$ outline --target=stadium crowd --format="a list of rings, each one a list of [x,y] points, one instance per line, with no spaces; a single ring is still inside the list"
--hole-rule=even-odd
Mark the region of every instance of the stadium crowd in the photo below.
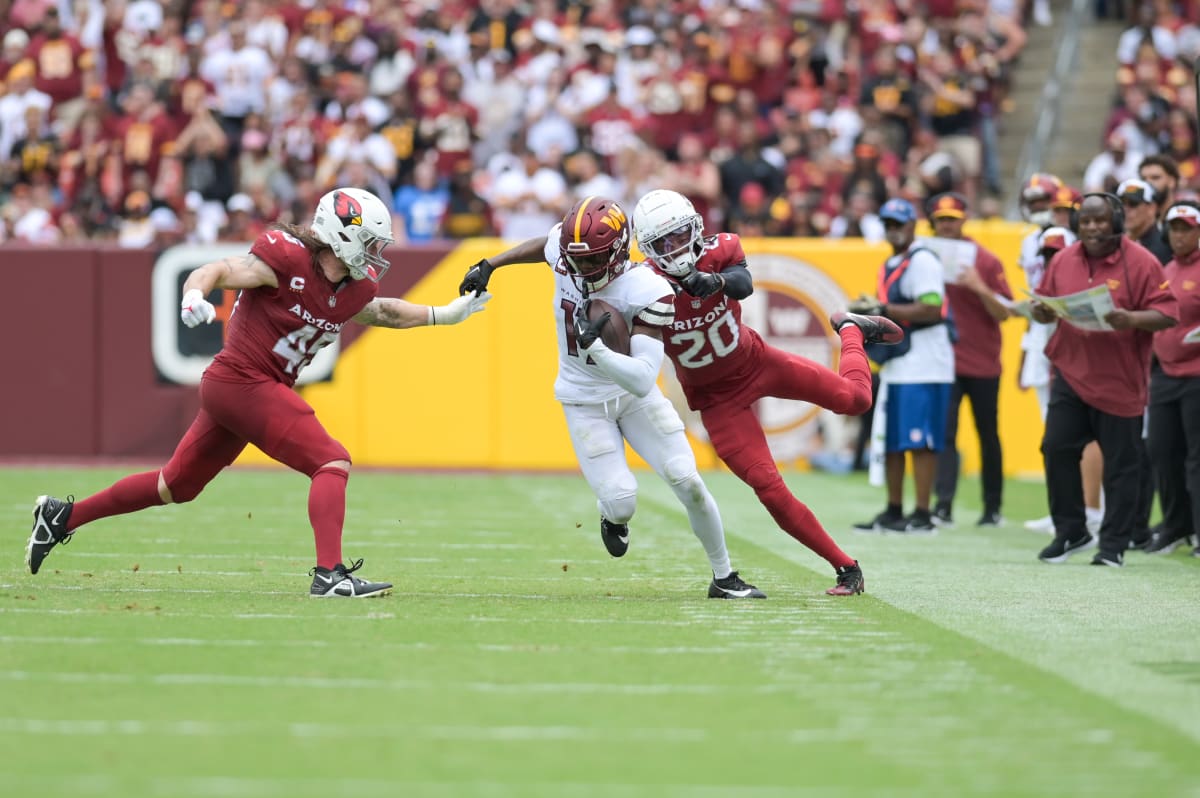
[[[297,221],[334,184],[367,187],[389,202],[409,242],[496,233],[515,240],[546,229],[581,195],[602,193],[632,206],[649,187],[675,188],[693,198],[709,227],[747,234],[884,237],[877,210],[890,195],[921,201],[945,191],[959,191],[986,216],[988,195],[1000,192],[996,137],[1012,65],[1025,43],[1024,13],[1047,25],[1047,6],[988,0],[791,0],[447,0],[439,2],[376,0],[113,0],[6,0],[0,49],[0,233],[4,238],[46,244],[105,238],[133,248],[185,241],[249,240],[268,223]]]

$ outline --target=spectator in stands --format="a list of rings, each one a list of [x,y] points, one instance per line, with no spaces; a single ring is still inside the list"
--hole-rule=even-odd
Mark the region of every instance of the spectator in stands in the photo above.
[[[1083,180],[1083,191],[1088,192],[1113,192],[1121,182],[1137,176],[1137,167],[1143,158],[1141,152],[1130,152],[1126,135],[1119,130],[1114,130],[1108,137],[1106,150],[1094,157],[1085,170]]]
[[[264,88],[274,74],[275,66],[269,54],[261,48],[248,43],[246,23],[238,18],[228,24],[228,46],[211,51],[203,58],[199,74],[214,86],[220,123],[225,130],[234,155],[239,142],[244,118],[251,113],[263,114],[266,110],[266,97]]]
[[[487,202],[477,193],[472,185],[472,167],[465,162],[459,164],[451,176],[449,184],[449,193],[445,213],[439,224],[439,238],[460,239],[494,235],[495,231]]]
[[[894,45],[883,45],[872,55],[870,76],[863,82],[860,98],[861,111],[867,125],[881,124],[887,137],[888,146],[895,152],[903,153],[908,150],[918,106],[916,90],[909,78],[900,70]]]
[[[955,64],[953,56],[945,50],[938,50],[933,56],[928,67],[918,67],[919,80],[925,91],[922,102],[924,112],[929,116],[931,128],[939,136],[938,149],[952,157],[961,171],[964,191],[969,202],[975,201],[982,164],[981,143],[975,131],[977,116],[977,98],[968,78]]]
[[[558,221],[570,204],[570,196],[566,182],[561,173],[543,165],[535,153],[527,147],[520,155],[520,164],[501,173],[492,185],[489,200],[496,213],[496,222],[500,236],[512,240],[523,240],[543,234]]]
[[[771,196],[777,195],[783,188],[783,174],[779,168],[764,158],[756,121],[743,119],[737,125],[737,151],[729,158],[719,164],[723,197],[731,205],[735,205],[744,185],[751,182],[757,182]]]
[[[7,92],[0,100],[0,161],[6,161],[11,157],[13,144],[28,135],[26,127],[26,118],[27,108],[38,107],[45,113],[49,112],[53,102],[51,97],[35,88],[34,83],[36,70],[33,62],[27,59],[21,61],[11,68],[6,77]]]
[[[1174,32],[1158,23],[1157,12],[1154,4],[1150,2],[1139,2],[1137,6],[1137,16],[1136,23],[1121,34],[1116,51],[1117,60],[1123,64],[1132,64],[1138,49],[1145,41],[1151,43],[1161,58],[1168,61],[1176,57],[1176,43]]]
[[[982,512],[976,526],[998,526],[1002,524],[1003,458],[998,428],[999,389],[1001,372],[1001,322],[1008,318],[1012,294],[1004,273],[1003,265],[997,256],[965,235],[963,231],[968,211],[965,199],[958,195],[948,194],[932,198],[928,215],[937,238],[970,243],[974,251],[973,265],[962,269],[945,287],[957,334],[954,341],[954,381],[949,398],[945,443],[937,459],[934,520],[942,524],[953,524],[953,508],[961,465],[956,443],[961,405],[964,397],[969,400],[980,448],[981,466]]]
[[[439,180],[435,159],[431,156],[418,163],[414,171],[412,185],[401,186],[396,192],[394,199],[394,210],[402,224],[397,233],[397,240],[413,243],[425,243],[437,237],[439,225],[446,212],[449,196],[448,188]]]

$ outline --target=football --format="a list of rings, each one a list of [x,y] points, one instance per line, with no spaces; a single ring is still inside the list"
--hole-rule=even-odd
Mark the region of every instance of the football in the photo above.
[[[593,299],[588,306],[589,321],[593,321],[606,312],[610,313],[610,319],[601,330],[601,340],[610,350],[625,355],[630,355],[630,332],[622,314],[614,307],[600,299]]]

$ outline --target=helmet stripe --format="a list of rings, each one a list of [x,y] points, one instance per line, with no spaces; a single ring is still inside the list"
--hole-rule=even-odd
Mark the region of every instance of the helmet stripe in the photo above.
[[[588,205],[595,199],[595,196],[588,196],[580,205],[576,217],[574,225],[574,238],[576,243],[582,243],[581,234],[581,230],[582,220],[585,216]]]

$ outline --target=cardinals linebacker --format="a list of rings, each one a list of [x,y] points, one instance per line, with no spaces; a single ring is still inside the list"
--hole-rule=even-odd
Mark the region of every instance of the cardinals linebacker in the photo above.
[[[26,553],[27,565],[35,575],[53,546],[70,542],[79,528],[97,519],[134,512],[155,505],[190,501],[251,442],[276,460],[312,478],[307,507],[317,546],[311,597],[363,597],[389,594],[392,584],[367,581],[355,575],[363,560],[345,566],[341,550],[346,488],[351,463],[349,452],[326,432],[309,404],[292,389],[299,373],[321,349],[333,341],[347,321],[401,329],[419,326],[458,324],[483,308],[491,295],[460,297],[443,307],[417,305],[398,298],[377,298],[378,282],[389,265],[382,252],[393,240],[390,214],[381,199],[357,188],[339,188],[321,197],[310,226],[268,230],[254,242],[248,254],[202,265],[189,275],[182,290],[181,319],[188,328],[213,322],[216,310],[206,297],[216,289],[239,290],[224,347],[201,379],[199,413],[163,469],[132,475],[79,502],[41,496],[34,509],[34,525]]]

